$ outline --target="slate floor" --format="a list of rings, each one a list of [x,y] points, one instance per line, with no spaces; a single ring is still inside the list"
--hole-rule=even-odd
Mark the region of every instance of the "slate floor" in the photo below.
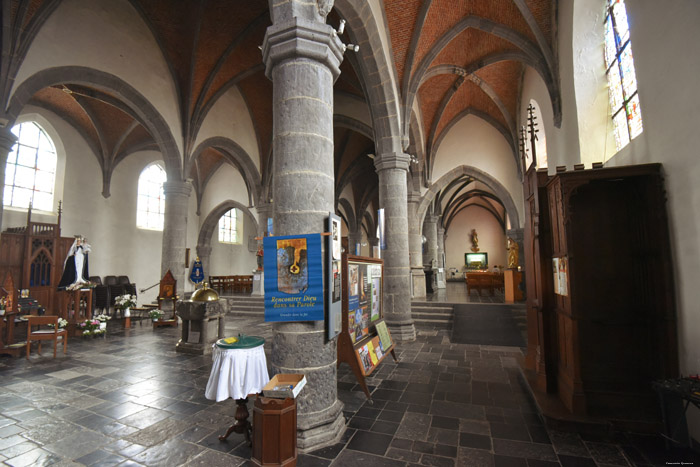
[[[148,324],[132,326],[128,334],[114,322],[107,338],[69,340],[67,355],[20,358],[0,357],[0,462],[12,466],[60,465],[127,466],[227,466],[250,465],[250,450],[240,435],[232,434],[226,443],[216,439],[233,421],[234,401],[215,403],[203,398],[212,358],[182,355],[173,351],[180,329],[168,328],[152,329]],[[450,343],[447,330],[421,330],[416,342],[398,346],[399,364],[385,360],[369,379],[374,403],[368,403],[348,367],[342,364],[338,374],[338,396],[344,403],[347,428],[340,443],[298,457],[298,466],[308,466],[507,466],[540,467],[556,466],[661,465],[680,460],[700,465],[700,458],[689,452],[666,452],[657,437],[622,434],[612,441],[589,439],[573,434],[546,430],[541,423],[518,370],[516,360],[522,348]],[[227,318],[227,335],[239,332],[271,338],[271,328],[259,318]]]

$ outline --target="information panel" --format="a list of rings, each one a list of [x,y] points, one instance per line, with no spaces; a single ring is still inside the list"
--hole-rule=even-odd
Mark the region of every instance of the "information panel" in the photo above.
[[[271,237],[263,238],[265,281],[265,321],[324,321],[324,304],[321,238],[320,234]]]

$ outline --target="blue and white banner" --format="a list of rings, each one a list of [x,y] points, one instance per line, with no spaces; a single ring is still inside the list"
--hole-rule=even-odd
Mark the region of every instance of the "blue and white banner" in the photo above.
[[[324,321],[324,304],[321,235],[317,234],[306,235],[267,237],[263,238],[265,281],[265,321]]]

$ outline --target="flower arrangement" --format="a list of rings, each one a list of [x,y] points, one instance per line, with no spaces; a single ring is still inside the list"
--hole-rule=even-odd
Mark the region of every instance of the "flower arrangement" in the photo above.
[[[112,318],[109,316],[105,314],[100,314],[96,316],[93,318],[101,323],[104,323]]]
[[[149,312],[149,317],[154,321],[162,319],[163,313],[161,310],[157,309],[154,309]]]
[[[67,326],[68,322],[66,319],[62,318],[58,318],[58,328],[61,329],[65,328]],[[53,328],[53,326],[55,325],[51,324],[46,325],[51,328]]]
[[[101,328],[100,325],[101,321],[97,319],[91,319],[78,323],[78,329],[82,331],[82,336],[100,335],[106,333],[106,329]]]
[[[116,297],[115,300],[115,308],[121,310],[122,312],[128,308],[136,306],[137,302],[136,301],[136,297],[132,295],[128,294],[124,294]]]

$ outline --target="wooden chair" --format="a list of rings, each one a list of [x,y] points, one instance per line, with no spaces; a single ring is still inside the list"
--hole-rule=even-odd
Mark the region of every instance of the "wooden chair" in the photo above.
[[[27,316],[27,331],[26,358],[29,359],[31,343],[37,340],[38,344],[38,354],[41,355],[41,343],[45,340],[54,340],[54,358],[56,357],[58,338],[61,337],[63,341],[63,353],[66,354],[67,342],[67,333],[66,329],[58,329],[58,321],[59,317],[55,315],[47,316],[31,316]],[[49,324],[53,324],[53,328],[48,327]],[[45,329],[41,326],[46,326]]]

